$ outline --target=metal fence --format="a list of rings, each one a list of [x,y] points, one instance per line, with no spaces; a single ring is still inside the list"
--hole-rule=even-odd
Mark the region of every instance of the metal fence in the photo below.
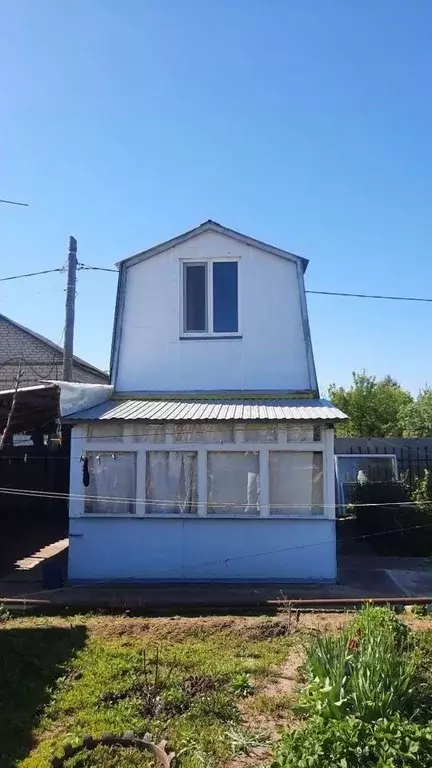
[[[432,439],[398,438],[335,438],[335,454],[364,454],[368,455],[379,454],[396,454],[399,476],[404,478],[412,491],[417,477],[422,476],[425,470],[432,470]]]

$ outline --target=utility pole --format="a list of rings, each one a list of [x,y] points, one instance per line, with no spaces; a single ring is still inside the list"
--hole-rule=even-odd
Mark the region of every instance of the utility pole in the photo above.
[[[77,240],[71,235],[69,241],[67,284],[65,314],[64,348],[63,357],[63,370],[62,377],[64,381],[71,381],[73,377],[73,350],[74,330],[75,308],[76,284],[77,260]]]

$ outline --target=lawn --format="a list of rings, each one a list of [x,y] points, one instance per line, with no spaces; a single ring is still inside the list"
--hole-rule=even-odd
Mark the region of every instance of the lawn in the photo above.
[[[277,617],[166,618],[152,619],[98,616],[15,618],[0,623],[0,768],[48,768],[50,758],[61,754],[66,743],[75,743],[87,734],[96,737],[108,732],[118,734],[131,731],[140,736],[149,733],[156,742],[165,739],[177,755],[176,766],[187,768],[270,764],[272,751],[284,728],[295,726],[299,721],[293,709],[297,670],[316,634],[335,634],[348,622],[345,615],[302,615],[297,624],[288,613]],[[152,762],[134,750],[100,747],[92,753],[82,753],[66,762],[67,768],[136,768]],[[422,629],[425,667],[432,661],[432,622],[427,618],[410,621]]]

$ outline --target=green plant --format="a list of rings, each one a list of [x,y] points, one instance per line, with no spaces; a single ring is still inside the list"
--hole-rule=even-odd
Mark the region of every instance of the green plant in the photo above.
[[[241,697],[247,697],[253,694],[255,690],[255,687],[251,681],[250,675],[246,673],[241,673],[235,677],[232,682],[232,688],[235,695]]]
[[[373,723],[367,723],[355,717],[348,717],[340,721],[328,721],[319,717],[312,718],[305,728],[285,732],[271,768],[361,768],[432,768],[432,725],[420,726],[396,715],[390,719],[381,719]]]
[[[369,543],[377,553],[408,556],[427,556],[432,553],[432,515],[430,511],[426,513],[426,504],[416,503],[409,503],[416,500],[410,497],[409,489],[405,483],[393,482],[368,482],[356,484],[351,496],[351,502],[360,534],[367,537]]]
[[[411,496],[412,501],[416,503],[422,511],[428,515],[432,516],[432,474],[429,470],[425,469],[423,475],[416,477],[413,490]]]
[[[230,743],[233,756],[234,755],[243,754],[250,755],[252,749],[269,746],[270,742],[268,732],[254,732],[247,730],[240,730],[230,729],[226,734]]]
[[[414,604],[411,609],[411,611],[412,615],[416,617],[423,618],[427,616],[428,614],[428,609],[427,605],[423,604]]]
[[[11,618],[11,614],[9,610],[7,608],[5,604],[1,603],[0,604],[0,623],[8,620]]]
[[[409,717],[419,717],[426,698],[425,684],[420,673],[418,662],[407,628],[389,609],[366,606],[345,631],[336,637],[326,636],[317,638],[309,648],[305,665],[306,685],[299,698],[299,710],[310,715],[318,715],[327,720],[341,720],[349,715],[355,715],[365,721],[371,722],[398,712]]]

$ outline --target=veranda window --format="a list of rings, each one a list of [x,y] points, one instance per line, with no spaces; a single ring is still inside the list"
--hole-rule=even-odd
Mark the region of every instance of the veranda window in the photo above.
[[[271,451],[270,456],[270,514],[323,514],[323,455],[319,452],[299,452]]]
[[[90,514],[125,515],[135,513],[136,485],[136,454],[132,452],[87,452],[89,479],[89,484],[85,489],[84,511]]]
[[[195,514],[197,510],[197,453],[193,451],[149,451],[146,455],[146,513],[153,514]]]
[[[215,452],[207,453],[208,495],[207,514],[259,514],[260,485],[259,462],[259,452]]]

